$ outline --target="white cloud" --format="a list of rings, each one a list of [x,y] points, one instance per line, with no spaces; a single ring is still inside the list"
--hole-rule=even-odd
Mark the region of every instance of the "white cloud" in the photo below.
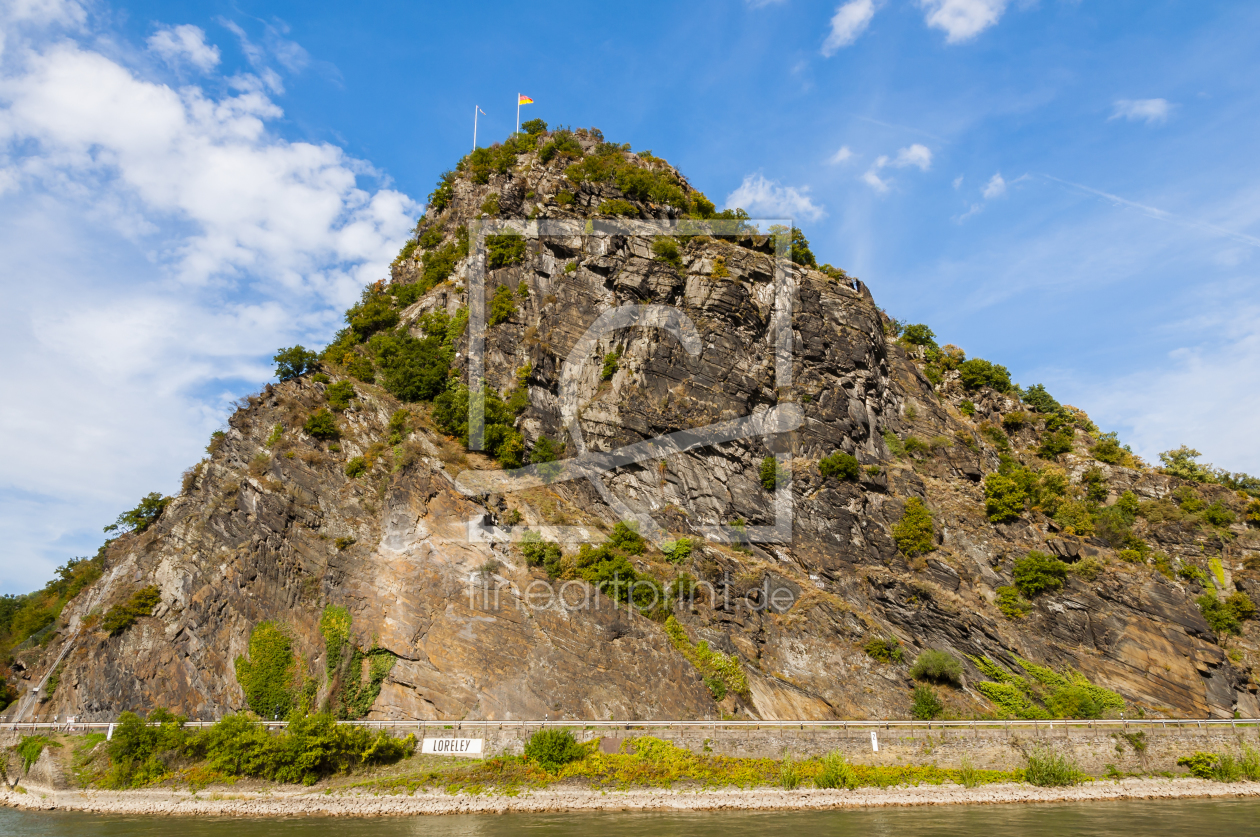
[[[1148,125],[1166,122],[1173,106],[1166,100],[1161,98],[1154,99],[1128,100],[1119,100],[1115,103],[1113,113],[1109,120],[1121,118],[1131,121],[1145,121]]]
[[[365,284],[388,275],[388,266],[421,209],[410,197],[385,187],[370,165],[327,143],[288,142],[270,128],[283,114],[253,74],[229,80],[238,93],[211,93],[194,86],[177,90],[142,75],[140,62],[112,37],[109,57],[89,47],[102,33],[86,32],[82,44],[28,24],[8,31],[0,65],[0,178],[0,247],[6,254],[6,271],[0,275],[0,350],[6,358],[7,408],[0,405],[0,437],[23,440],[0,461],[0,528],[9,546],[0,576],[4,591],[37,588],[68,556],[90,554],[100,542],[100,527],[149,490],[175,491],[181,467],[194,463],[233,395],[254,390],[271,376],[270,356],[280,345],[318,345],[330,338],[342,311]],[[213,76],[216,91],[227,80]]]
[[[892,180],[880,177],[878,172],[887,167],[899,168],[916,167],[925,172],[931,166],[932,154],[930,149],[923,145],[917,143],[899,150],[894,158],[884,155],[879,156],[874,162],[871,168],[861,176],[861,180],[869,185],[879,193],[886,193],[890,188]]]
[[[925,21],[929,26],[946,31],[948,43],[958,43],[971,39],[987,28],[996,24],[1004,12],[1009,0],[919,0],[920,5],[926,10]]]
[[[875,0],[850,0],[838,7],[830,22],[831,30],[820,51],[824,57],[829,57],[841,48],[851,45],[867,29],[879,5]]]
[[[761,8],[773,5],[779,5],[787,1],[785,0],[746,0],[748,6],[752,8]]]
[[[964,180],[964,176],[959,174],[952,182],[952,187],[956,190],[960,188]]]
[[[746,176],[740,186],[726,198],[726,208],[742,207],[754,217],[776,217],[794,219],[817,220],[826,214],[823,207],[814,203],[808,194],[810,187],[786,187],[759,174],[751,174]]]
[[[220,62],[220,52],[217,46],[206,44],[204,31],[199,27],[191,25],[179,25],[179,26],[159,28],[147,41],[149,48],[154,52],[172,64],[185,61],[203,72],[211,71]]]
[[[852,150],[847,146],[843,146],[827,161],[831,164],[841,164],[847,162],[854,156]]]
[[[1000,173],[995,173],[983,189],[983,195],[985,199],[991,199],[1005,195],[1007,184]]]
[[[932,156],[930,149],[923,145],[916,143],[899,151],[896,158],[891,161],[890,165],[901,168],[913,166],[925,171],[930,167]]]
[[[889,182],[879,177],[874,169],[866,171],[861,177],[861,180],[869,185],[879,193],[886,193],[889,189]]]

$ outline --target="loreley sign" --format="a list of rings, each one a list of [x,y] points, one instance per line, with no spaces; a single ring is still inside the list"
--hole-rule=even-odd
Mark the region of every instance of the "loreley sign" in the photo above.
[[[422,754],[458,756],[471,756],[480,757],[483,753],[483,739],[477,738],[424,738],[421,750]]]

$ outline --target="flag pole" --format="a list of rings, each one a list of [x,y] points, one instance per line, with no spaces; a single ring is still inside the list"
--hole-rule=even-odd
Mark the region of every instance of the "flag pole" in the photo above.
[[[519,133],[520,125],[519,114],[521,93],[520,95],[518,91],[518,100],[516,112],[516,133]]]
[[[474,135],[473,150],[475,151],[477,146],[476,142],[477,132],[477,121],[479,109],[479,105],[475,105],[474,122]]]

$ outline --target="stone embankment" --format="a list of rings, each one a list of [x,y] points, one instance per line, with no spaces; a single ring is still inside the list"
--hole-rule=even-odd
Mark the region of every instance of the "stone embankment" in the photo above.
[[[582,789],[561,789],[524,792],[516,796],[489,794],[447,794],[441,791],[418,792],[414,795],[337,794],[313,793],[304,789],[279,789],[267,792],[109,791],[61,791],[31,786],[23,793],[0,789],[0,804],[30,810],[74,810],[105,814],[182,816],[372,816],[486,813],[527,813],[614,810],[805,810],[961,804],[997,804],[1206,797],[1221,798],[1260,797],[1260,783],[1221,784],[1197,779],[1126,779],[1117,781],[1097,781],[1071,788],[1040,788],[1022,784],[989,785],[971,789],[955,785],[839,790],[804,789],[791,791],[776,789],[653,790],[605,791]]]

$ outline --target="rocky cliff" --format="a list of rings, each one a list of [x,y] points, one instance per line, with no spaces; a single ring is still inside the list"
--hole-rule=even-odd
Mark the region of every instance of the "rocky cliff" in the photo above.
[[[973,363],[920,326],[906,330],[882,313],[861,281],[815,261],[799,233],[758,229],[736,213],[721,215],[665,161],[605,142],[595,131],[535,132],[469,156],[442,180],[390,279],[368,289],[317,366],[305,361],[241,404],[157,520],[109,543],[102,577],[67,605],[51,634],[17,649],[14,674],[27,694],[55,666],[55,694],[26,704],[26,717],[99,719],[160,706],[203,720],[251,707],[263,714],[301,703],[374,718],[907,718],[912,700],[911,664],[924,649],[944,650],[962,664],[962,676],[937,675],[944,710],[960,716],[1056,713],[1056,689],[1079,685],[1087,713],[1126,711],[1154,716],[1260,716],[1256,696],[1257,630],[1243,601],[1260,579],[1254,500],[1208,476],[1150,469],[1097,429],[1083,412],[1011,387],[1000,367]],[[599,477],[619,507],[584,479],[476,495],[461,491],[460,475],[602,451],[791,405],[800,411],[799,427],[642,459]],[[485,259],[487,452],[468,452],[462,440],[471,331],[465,326],[476,259]],[[477,252],[477,222],[496,219],[692,223],[672,237],[652,233],[491,239]],[[626,305],[667,307],[686,316],[699,340],[690,347],[662,328],[621,328],[570,354],[600,315]],[[774,524],[790,477],[791,539],[778,543],[741,542],[739,533]],[[777,367],[775,308],[790,293],[790,385]],[[599,571],[616,566],[664,601],[649,602],[600,583]],[[617,524],[628,510],[667,534],[645,544]],[[705,219],[736,231],[710,235]],[[135,597],[155,587],[156,606]],[[115,618],[131,602],[136,618]]]

